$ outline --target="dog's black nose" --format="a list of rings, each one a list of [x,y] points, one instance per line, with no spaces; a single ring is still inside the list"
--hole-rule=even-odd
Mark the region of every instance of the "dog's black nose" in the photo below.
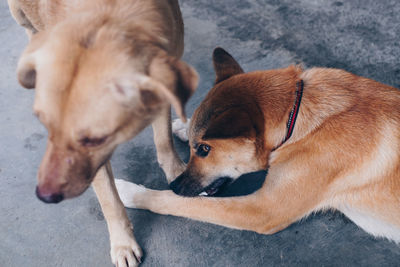
[[[184,196],[189,196],[193,197],[194,196],[198,196],[202,191],[202,187],[200,183],[196,181],[196,179],[186,172],[184,172],[179,176],[172,182],[170,184],[170,189],[176,194]]]
[[[46,203],[57,203],[61,202],[64,198],[64,195],[61,193],[46,194],[42,194],[39,189],[39,187],[36,187],[36,196],[42,201]]]

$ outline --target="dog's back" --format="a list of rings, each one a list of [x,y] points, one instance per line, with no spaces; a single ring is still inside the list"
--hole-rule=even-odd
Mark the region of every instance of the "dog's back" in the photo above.
[[[183,25],[182,18],[177,0],[165,0],[163,1],[151,0],[142,1],[138,0],[119,0],[115,1],[105,0],[96,1],[62,0],[8,0],[11,13],[16,21],[22,26],[26,28],[28,35],[51,28],[61,21],[67,18],[73,18],[76,13],[80,15],[75,20],[82,20],[84,14],[91,14],[96,13],[99,18],[105,14],[104,19],[105,24],[110,17],[118,18],[126,24],[120,28],[132,28],[132,24],[137,24],[137,20],[141,22],[136,28],[140,25],[144,30],[150,29],[153,38],[159,38],[164,48],[174,56],[181,57],[183,53]],[[91,24],[94,19],[89,17],[87,24]],[[137,34],[137,31],[131,34]]]

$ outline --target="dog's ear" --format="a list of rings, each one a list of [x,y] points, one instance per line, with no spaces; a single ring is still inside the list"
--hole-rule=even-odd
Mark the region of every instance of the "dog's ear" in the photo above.
[[[46,32],[40,32],[33,35],[31,39],[29,44],[23,53],[18,63],[17,72],[18,81],[24,88],[31,89],[35,88],[36,82],[36,72],[35,59],[34,52],[42,45],[45,40],[46,36]]]
[[[240,108],[231,108],[215,116],[215,117],[208,126],[206,131],[203,137],[202,136],[203,140],[212,139],[222,139],[240,137],[251,137],[255,132],[252,130],[254,129],[252,120],[247,112]]]
[[[214,49],[213,54],[213,63],[216,74],[216,77],[215,84],[227,79],[234,75],[244,73],[243,69],[240,66],[234,58],[227,52],[222,48],[218,47]]]
[[[135,101],[139,101],[145,110],[149,111],[157,109],[166,104],[171,104],[175,109],[178,115],[183,119],[185,119],[183,106],[189,96],[186,95],[178,96],[174,94],[173,90],[168,89],[164,84],[149,76],[142,74],[137,74],[133,75],[130,75],[129,78],[121,78],[108,84],[108,88],[113,94],[116,99],[122,104],[127,107],[133,107]]]
[[[17,76],[18,80],[21,85],[22,86],[27,89],[31,89],[35,88],[36,80],[36,73],[35,60],[31,53],[24,53],[21,57],[18,63],[17,72]]]
[[[35,88],[36,80],[36,70],[34,64],[31,62],[24,62],[23,64],[18,66],[17,74],[18,80],[21,85],[22,86],[27,89],[31,89]]]
[[[184,107],[187,101],[197,88],[198,82],[198,74],[193,68],[184,62],[176,58],[164,55],[162,56],[158,56],[154,58],[150,66],[150,76],[154,85],[157,85],[158,90],[163,93],[174,108],[177,115],[184,121],[186,121],[186,117]]]

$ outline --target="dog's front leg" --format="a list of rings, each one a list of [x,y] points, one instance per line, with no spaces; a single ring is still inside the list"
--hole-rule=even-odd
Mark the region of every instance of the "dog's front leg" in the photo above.
[[[142,252],[133,235],[132,226],[127,216],[126,211],[119,197],[116,189],[110,163],[108,161],[104,166],[99,169],[92,184],[97,196],[107,223],[110,237],[111,248],[111,252],[110,252],[113,264],[119,267],[126,266],[136,266],[141,262]]]
[[[163,191],[153,190],[131,183],[117,179],[116,183],[121,199],[126,207],[134,208],[147,209],[157,213],[168,215],[180,216],[220,225],[237,229],[249,230],[265,234],[271,234],[283,229],[295,221],[312,211],[316,206],[318,202],[314,202],[313,195],[305,196],[302,194],[295,195],[293,190],[298,188],[281,188],[268,193],[265,187],[250,195],[238,197],[224,198],[202,197],[183,197],[175,194],[171,191],[167,190]]]
[[[157,152],[157,157],[158,161],[166,176],[168,183],[172,182],[176,177],[184,171],[185,165],[180,158],[175,149],[173,143],[171,127],[171,110],[169,106],[167,109],[162,110],[161,114],[157,118],[152,124],[154,135],[154,141],[156,146]]]

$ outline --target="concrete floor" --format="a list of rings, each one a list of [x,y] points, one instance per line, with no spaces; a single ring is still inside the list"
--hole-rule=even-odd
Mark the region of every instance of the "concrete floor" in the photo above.
[[[186,36],[185,60],[196,67],[201,77],[200,87],[187,107],[188,114],[192,113],[211,86],[214,78],[210,56],[214,47],[222,46],[235,56],[246,70],[278,68],[295,62],[310,66],[339,67],[393,86],[400,87],[400,15],[400,2],[396,0],[348,0],[344,1],[318,0],[223,0],[181,0],[181,6],[185,22]],[[108,236],[105,222],[93,191],[90,189],[80,197],[54,205],[46,205],[36,199],[34,192],[37,169],[45,148],[46,131],[32,115],[33,91],[24,90],[16,83],[15,70],[18,57],[27,41],[24,31],[15,24],[8,11],[5,1],[0,1],[0,126],[0,266],[111,266]],[[143,266],[382,266],[398,266],[400,262],[400,247],[391,242],[371,237],[339,213],[331,212],[313,215],[272,236],[264,236],[251,232],[235,230],[175,217],[158,215],[145,211],[128,210],[128,214],[135,227],[136,237],[146,254]],[[151,130],[147,129],[133,140],[119,148],[112,160],[116,176],[154,188],[162,189],[167,187],[163,174],[157,164]],[[188,153],[185,144],[177,142],[181,155],[187,159]],[[262,180],[264,172],[250,177],[259,184]]]

